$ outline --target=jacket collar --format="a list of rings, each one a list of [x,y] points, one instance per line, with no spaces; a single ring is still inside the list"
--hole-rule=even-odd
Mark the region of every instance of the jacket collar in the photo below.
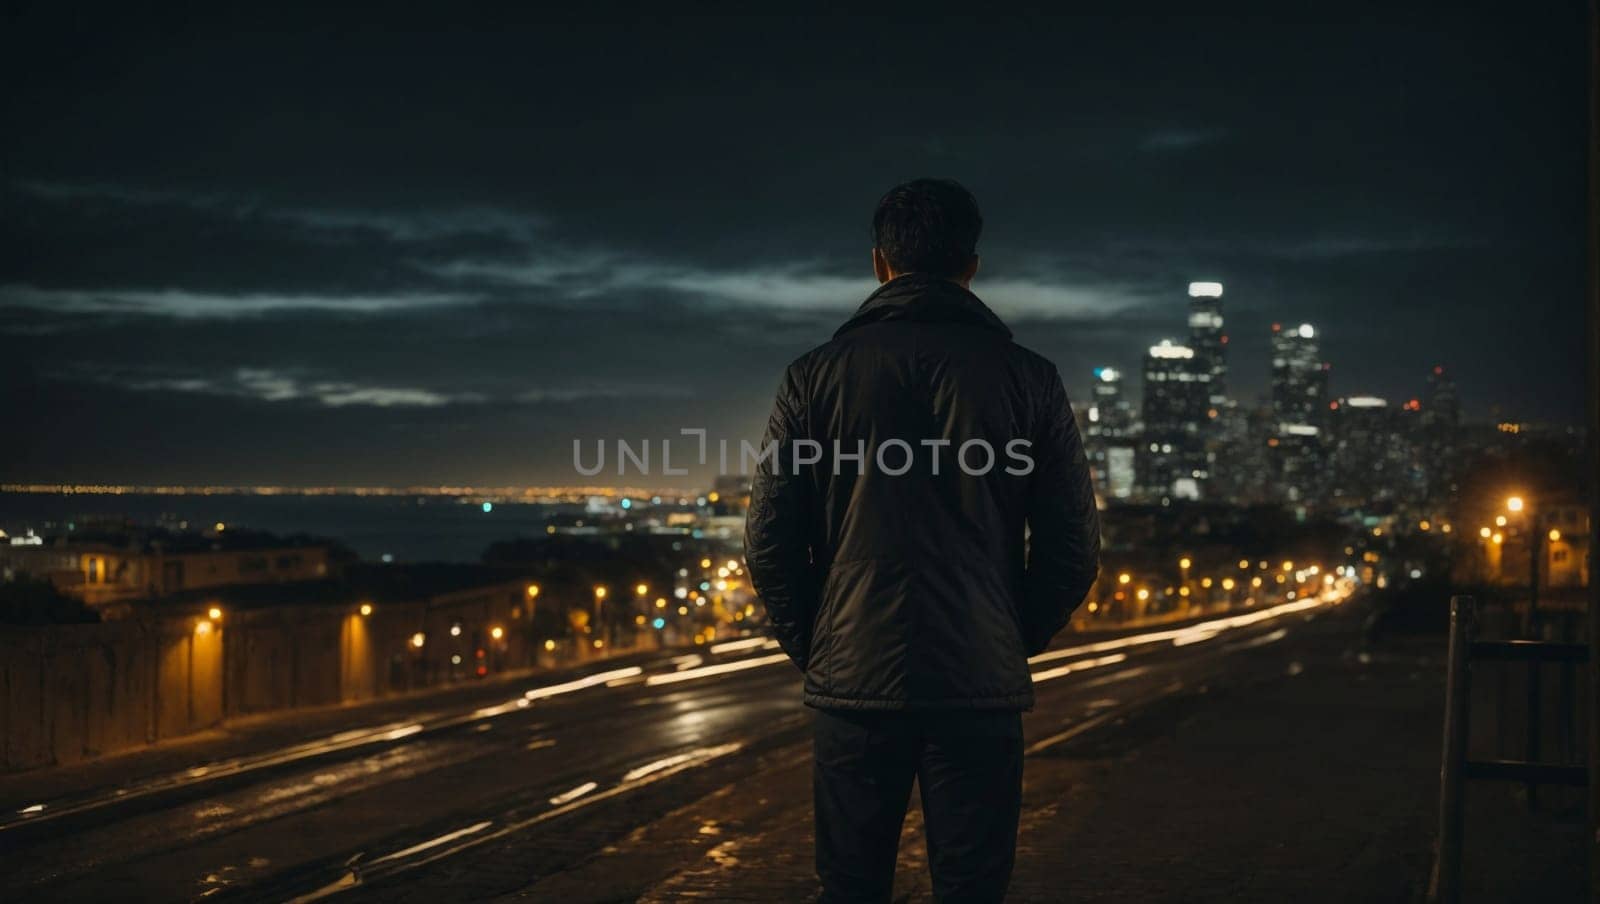
[[[923,322],[950,322],[967,323],[997,331],[1009,338],[1012,334],[999,318],[973,293],[951,281],[922,274],[913,273],[898,277],[880,286],[835,333],[835,338],[858,327],[873,323],[896,320]]]

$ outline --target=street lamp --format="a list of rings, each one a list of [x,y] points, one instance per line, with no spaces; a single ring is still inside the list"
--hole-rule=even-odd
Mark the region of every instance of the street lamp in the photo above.
[[[1541,544],[1543,536],[1540,532],[1537,513],[1527,504],[1522,496],[1513,495],[1506,498],[1506,509],[1511,512],[1523,514],[1529,549],[1529,605],[1524,627],[1526,633],[1531,635],[1537,614],[1539,581],[1539,561],[1542,553]],[[1553,532],[1552,540],[1560,538],[1558,532]],[[1504,516],[1499,516],[1497,523],[1504,524]]]

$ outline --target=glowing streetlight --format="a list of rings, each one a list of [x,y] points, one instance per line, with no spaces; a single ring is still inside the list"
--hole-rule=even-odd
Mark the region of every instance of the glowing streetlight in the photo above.
[[[420,649],[424,646],[426,638],[424,633],[418,632],[413,634],[410,640],[411,645],[415,648]]]
[[[373,606],[369,603],[362,603],[359,608],[359,612],[361,616],[370,616],[373,611]]]
[[[1495,520],[1495,525],[1498,527],[1503,527],[1507,525],[1508,521],[1507,517],[1503,515],[1498,515]]]
[[[1523,498],[1519,496],[1510,496],[1506,501],[1506,509],[1514,513],[1523,511],[1525,504]]]
[[[499,626],[491,627],[490,635],[493,640],[501,640],[504,636],[504,632],[503,628]]]
[[[529,599],[534,599],[538,597],[541,591],[540,585],[531,582],[526,589],[526,594]]]
[[[1126,585],[1131,582],[1132,578],[1129,573],[1121,573],[1118,577],[1118,584]]]
[[[1552,543],[1561,541],[1562,534],[1559,529],[1552,528],[1548,534],[1548,538]]]
[[[608,594],[608,589],[604,586],[598,585],[593,588],[593,593],[594,597],[597,601],[604,600]]]
[[[213,606],[208,609],[207,616],[209,620],[215,622],[221,619],[223,614],[221,609],[217,606]]]
[[[1235,588],[1236,584],[1233,578],[1229,577],[1230,578],[1224,578],[1221,584],[1223,589],[1227,591],[1231,591]]]
[[[646,596],[649,591],[648,585],[641,582],[634,588],[637,596],[642,597]]]
[[[1181,558],[1178,563],[1181,570],[1187,570],[1192,566],[1192,560],[1186,556]]]
[[[1488,539],[1492,536],[1493,532],[1489,527],[1485,526],[1480,529],[1479,534],[1481,538]]]

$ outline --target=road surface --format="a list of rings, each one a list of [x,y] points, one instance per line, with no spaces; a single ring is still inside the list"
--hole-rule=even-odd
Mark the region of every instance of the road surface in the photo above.
[[[664,653],[627,664],[601,663],[560,681],[510,684],[489,703],[479,698],[454,709],[431,698],[405,717],[141,778],[121,785],[41,800],[9,801],[0,829],[7,866],[0,887],[8,900],[395,900],[464,900],[509,895],[583,901],[590,886],[570,880],[575,870],[623,844],[639,850],[652,828],[686,805],[734,807],[751,794],[802,800],[810,738],[796,672],[770,640],[748,638],[694,651]],[[1025,719],[1029,755],[1034,757],[1176,693],[1254,668],[1283,670],[1281,656],[1267,663],[1259,652],[1315,642],[1315,625],[1337,610],[1348,589],[1320,597],[1207,615],[1178,624],[1109,634],[1070,634],[1032,662],[1039,703]],[[649,895],[626,879],[630,858],[619,856],[596,900]],[[674,856],[663,841],[656,859]]]

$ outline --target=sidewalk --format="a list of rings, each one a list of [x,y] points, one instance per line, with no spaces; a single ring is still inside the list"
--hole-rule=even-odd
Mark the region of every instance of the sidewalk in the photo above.
[[[1435,825],[1443,668],[1442,645],[1435,640],[1399,640],[1365,653],[1357,649],[1354,630],[1251,653],[1269,676],[1237,684],[1218,684],[1164,700],[1129,718],[1032,756],[1027,763],[1017,866],[1009,900],[1117,902],[1193,901],[1420,901],[1425,891]],[[764,901],[805,899],[813,893],[808,753],[802,750],[646,827],[576,869],[547,878],[516,896],[520,900]],[[1474,786],[1469,805],[1467,901],[1582,900],[1581,814],[1555,805],[1530,818],[1510,787]],[[919,812],[912,809],[902,842],[896,901],[930,901]]]

